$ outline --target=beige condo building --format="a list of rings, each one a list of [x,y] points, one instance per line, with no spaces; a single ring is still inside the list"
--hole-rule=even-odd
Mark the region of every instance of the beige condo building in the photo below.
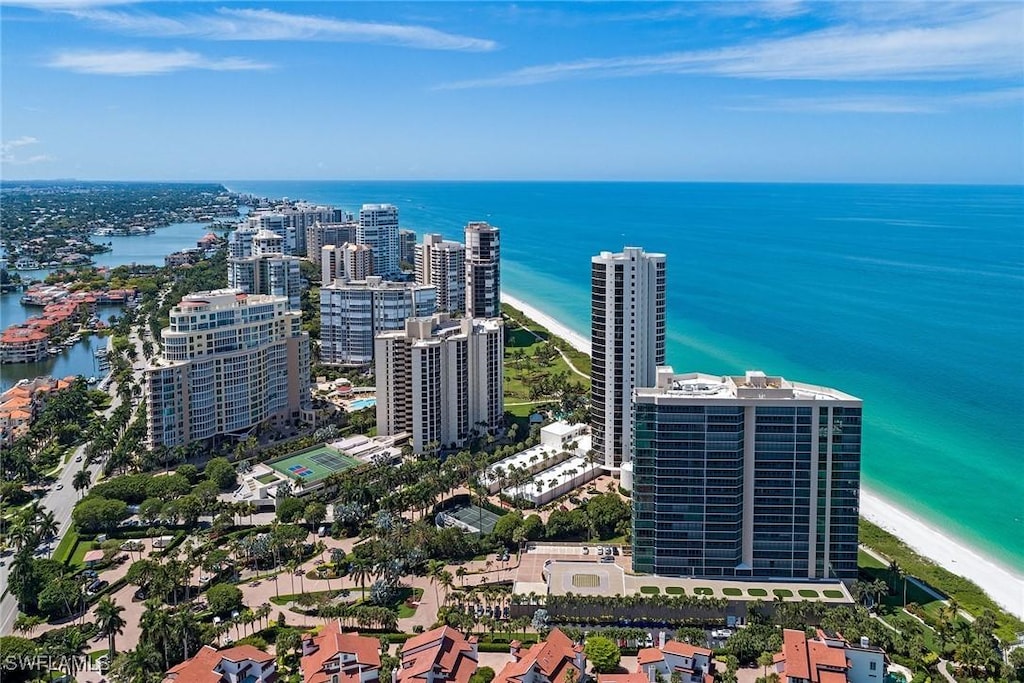
[[[419,454],[435,448],[459,448],[476,435],[495,432],[503,425],[503,324],[501,318],[453,320],[442,313],[433,316],[408,319],[403,330],[378,335],[375,342],[375,357],[378,435],[386,436],[409,433],[414,452]]]
[[[170,325],[161,332],[163,351],[145,371],[147,387],[148,440],[151,446],[174,446],[217,436],[239,436],[264,423],[279,423],[306,418],[310,411],[309,382],[310,350],[308,333],[301,330],[301,314],[282,296],[246,294],[235,288],[187,294],[170,312]]]

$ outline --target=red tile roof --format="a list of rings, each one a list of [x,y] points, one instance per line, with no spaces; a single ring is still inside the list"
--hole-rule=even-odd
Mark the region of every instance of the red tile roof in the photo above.
[[[775,655],[774,662],[782,664],[785,678],[796,678],[809,680],[813,683],[846,683],[848,666],[844,647],[831,647],[821,640],[808,641],[805,632],[786,628],[784,636],[782,656]]]
[[[664,658],[662,651],[656,648],[643,648],[638,653],[638,665],[644,665],[664,660]]]
[[[325,664],[330,660],[338,660],[340,653],[353,654],[356,661],[349,667],[333,673],[339,673],[339,680],[348,683],[358,683],[360,670],[371,669],[380,669],[379,640],[371,637],[361,636],[357,633],[341,633],[340,621],[331,621],[311,640],[318,649],[314,652],[302,657],[301,664],[304,683],[327,683],[330,677],[325,669]]]
[[[713,652],[709,649],[693,645],[686,642],[672,640],[665,643],[663,651],[672,654],[685,657],[692,658],[696,655],[703,655],[709,658]]]
[[[455,683],[467,683],[478,666],[474,645],[458,631],[450,627],[444,626],[424,633],[408,640],[402,650],[402,663],[397,675],[397,680],[402,683],[411,683],[416,679],[425,679],[428,672],[434,671],[446,680]]]
[[[221,683],[222,675],[215,670],[218,664],[223,660],[239,662],[247,659],[263,663],[274,660],[273,656],[250,645],[242,645],[219,651],[208,645],[202,648],[191,658],[173,667],[167,671],[164,681],[178,683]]]
[[[572,640],[557,628],[551,631],[544,643],[537,643],[521,654],[519,661],[510,662],[495,676],[494,683],[511,683],[520,679],[535,666],[540,674],[553,683],[562,683],[568,667],[575,667],[578,681],[580,672],[574,661],[578,650]]]
[[[624,674],[599,674],[597,679],[598,683],[650,683],[647,674],[639,672]]]

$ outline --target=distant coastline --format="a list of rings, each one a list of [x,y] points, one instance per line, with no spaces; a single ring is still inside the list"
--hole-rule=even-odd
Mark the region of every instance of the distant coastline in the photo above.
[[[861,490],[861,516],[904,541],[909,547],[946,569],[972,581],[984,590],[1002,607],[1019,618],[1024,618],[1024,577],[975,549],[968,543],[934,527],[902,508],[862,485]],[[506,292],[502,292],[502,301],[512,306],[545,327],[553,334],[562,338],[578,350],[589,355],[592,347],[589,339],[526,301]]]

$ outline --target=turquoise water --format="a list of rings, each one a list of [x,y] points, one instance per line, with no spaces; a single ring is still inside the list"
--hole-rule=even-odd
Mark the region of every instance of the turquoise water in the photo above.
[[[374,407],[376,404],[376,398],[371,398],[369,399],[359,399],[352,401],[349,407],[349,411],[354,411],[367,408]]]
[[[487,220],[502,228],[503,286],[509,292],[544,309],[583,334],[589,334],[589,256],[631,244],[668,253],[668,359],[678,372],[740,373],[751,367],[845,390],[865,400],[863,470],[865,482],[879,492],[1013,567],[1024,568],[1024,468],[1021,464],[1024,417],[1024,194],[1021,187],[617,183],[227,182],[232,190],[334,203],[351,209],[366,201],[398,204],[403,227],[458,237],[467,220]]]

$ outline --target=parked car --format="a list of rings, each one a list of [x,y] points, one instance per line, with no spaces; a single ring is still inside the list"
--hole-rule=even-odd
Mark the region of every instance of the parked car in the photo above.
[[[604,547],[602,546],[598,546],[597,551],[597,555],[599,556],[603,556],[604,554]]]

